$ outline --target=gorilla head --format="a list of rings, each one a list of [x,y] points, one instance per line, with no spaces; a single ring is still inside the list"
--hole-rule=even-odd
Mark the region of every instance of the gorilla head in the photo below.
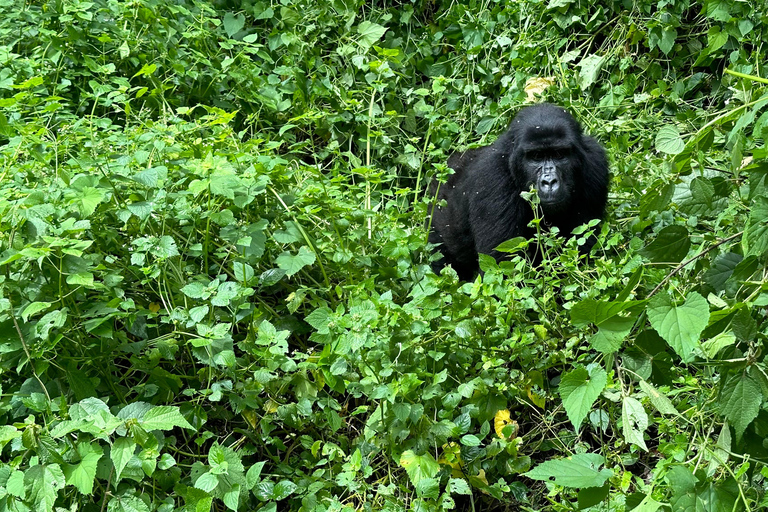
[[[438,199],[448,204],[433,209],[430,242],[439,244],[443,258],[434,264],[436,270],[447,264],[452,265],[462,279],[470,279],[478,268],[477,253],[492,254],[498,261],[503,255],[494,249],[504,241],[517,236],[531,236],[533,232],[528,225],[533,218],[533,210],[519,195],[533,187],[537,190],[545,225],[558,227],[561,233],[570,234],[572,229],[592,219],[603,217],[607,199],[608,177],[608,163],[604,151],[593,138],[583,135],[579,123],[564,109],[548,103],[523,108],[514,119],[508,130],[491,145],[451,155],[447,164],[456,171],[439,190]]]
[[[545,104],[525,109],[516,117],[511,128],[514,144],[508,163],[512,176],[522,178],[521,188],[526,190],[533,186],[537,191],[545,217],[565,211],[571,206],[575,186],[574,179],[579,170],[578,157],[574,153],[581,140],[581,130],[573,117],[561,108],[552,105]]]

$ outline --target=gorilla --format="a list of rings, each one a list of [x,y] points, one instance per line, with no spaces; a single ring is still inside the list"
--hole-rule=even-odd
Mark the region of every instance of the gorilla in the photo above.
[[[557,226],[562,234],[570,234],[575,227],[604,216],[608,189],[608,163],[605,152],[595,139],[583,134],[580,124],[563,108],[548,103],[524,107],[513,120],[508,130],[491,145],[452,154],[447,163],[455,172],[444,185],[432,184],[432,193],[438,201],[445,200],[447,205],[433,207],[429,243],[438,244],[442,257],[432,265],[437,273],[444,265],[451,265],[462,280],[470,280],[479,269],[478,254],[489,254],[499,261],[505,255],[494,249],[501,243],[516,236],[533,237],[534,229],[528,226],[535,216],[532,207],[520,194],[532,187],[536,188],[543,217],[542,226],[548,227]],[[594,243],[592,239],[587,245],[586,253]]]

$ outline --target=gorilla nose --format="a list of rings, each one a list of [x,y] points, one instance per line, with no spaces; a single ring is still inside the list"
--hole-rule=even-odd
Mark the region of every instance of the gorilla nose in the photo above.
[[[550,194],[556,192],[559,187],[559,181],[555,175],[543,175],[540,180],[540,184],[539,188],[541,193]]]

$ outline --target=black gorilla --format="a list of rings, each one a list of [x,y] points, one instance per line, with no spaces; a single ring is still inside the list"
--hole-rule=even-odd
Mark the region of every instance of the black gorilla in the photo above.
[[[563,108],[549,104],[539,104],[522,109],[513,120],[508,130],[491,145],[450,155],[447,165],[456,171],[439,189],[438,200],[446,199],[446,206],[433,208],[429,241],[438,245],[443,257],[433,265],[436,272],[445,265],[451,265],[462,280],[469,280],[478,270],[478,253],[493,255],[498,262],[504,255],[494,249],[504,241],[519,236],[530,237],[535,233],[528,225],[533,218],[532,206],[519,195],[533,186],[538,192],[544,225],[558,227],[561,233],[568,234],[576,227],[593,219],[600,219],[604,216],[608,186],[608,163],[604,150],[594,139],[583,134],[579,123]],[[438,184],[433,183],[433,195]]]

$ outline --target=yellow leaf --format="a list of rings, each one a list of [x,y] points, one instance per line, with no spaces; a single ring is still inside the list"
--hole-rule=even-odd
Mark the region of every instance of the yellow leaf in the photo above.
[[[535,96],[540,94],[555,83],[554,77],[530,77],[526,82],[524,89],[527,95],[526,100],[527,102],[531,102],[535,101]]]
[[[506,409],[497,411],[494,420],[494,425],[495,431],[498,437],[504,439],[503,429],[508,425],[512,425],[512,432],[507,439],[513,439],[516,437],[518,429],[518,425],[516,421],[511,419],[509,410]]]
[[[160,309],[161,306],[157,303],[150,303],[148,307],[149,310],[153,313],[157,313]]]

